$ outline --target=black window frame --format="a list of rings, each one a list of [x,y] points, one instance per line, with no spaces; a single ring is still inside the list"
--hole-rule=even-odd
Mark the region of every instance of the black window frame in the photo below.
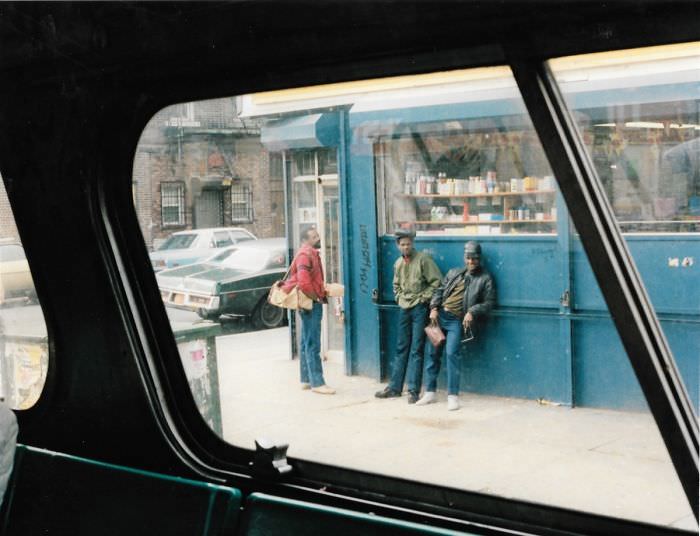
[[[301,460],[293,460],[295,470],[285,482],[270,480],[256,483],[257,487],[288,496],[382,513],[424,521],[432,515],[439,525],[465,528],[484,523],[515,530],[536,530],[540,533],[594,533],[665,534],[679,532],[665,527],[648,526],[631,520],[614,519],[587,512],[582,512],[414,482]],[[568,176],[559,186],[569,205],[572,198],[584,201],[577,218],[595,220],[604,214],[605,201],[596,187],[595,174],[585,167],[586,154],[582,154],[566,121],[561,125],[566,113],[560,102],[552,106],[553,87],[544,75],[548,59],[567,55],[669,43],[682,40],[684,33],[676,28],[672,36],[662,33],[661,37],[649,38],[639,29],[636,39],[589,43],[579,40],[577,46],[564,42],[551,47],[541,41],[524,43],[505,52],[497,46],[477,48],[471,57],[467,52],[456,60],[451,50],[425,51],[412,58],[410,66],[397,65],[397,57],[411,56],[405,51],[386,55],[383,61],[368,60],[356,62],[349,68],[343,63],[320,74],[310,67],[282,73],[286,78],[272,78],[263,82],[250,81],[213,90],[211,95],[228,90],[232,94],[306,84],[356,79],[502,64],[508,58],[538,133],[554,127],[565,139],[561,144],[542,140],[547,156],[557,161],[555,172]],[[143,314],[163,331],[150,335],[162,354],[152,364],[156,376],[172,381],[162,398],[154,395],[177,419],[169,423],[163,418],[174,447],[196,470],[225,482],[239,485],[251,476],[259,476],[250,467],[254,453],[225,443],[206,427],[188,395],[189,388],[176,359],[164,359],[176,351],[167,320],[153,303],[140,304]],[[653,375],[657,358],[674,360],[663,348],[663,335],[652,323],[645,323],[634,317],[634,312],[645,308],[644,292],[632,268],[630,280],[615,280],[600,290],[626,318],[634,318],[633,323],[617,323],[622,340],[631,343],[648,334],[661,344],[656,348],[642,347],[635,366],[645,377],[645,395],[654,414],[674,406],[681,416],[667,429],[660,429],[665,440],[673,445],[671,456],[678,469],[675,457],[695,458],[697,470],[697,448],[693,456],[693,441],[676,442],[684,425],[697,447],[697,432],[692,432],[693,410],[683,400],[682,386],[670,395],[649,396],[648,392],[661,392],[662,384],[674,385],[673,379]],[[598,278],[602,268],[611,262],[630,270],[621,235],[614,222],[606,221],[600,231],[605,235],[581,237],[586,251],[602,251],[605,258],[592,265]],[[162,102],[187,99],[187,95],[167,93]],[[129,283],[138,286],[138,279],[132,275]],[[134,239],[123,237],[126,246]],[[582,184],[590,186],[590,190],[582,190]]]

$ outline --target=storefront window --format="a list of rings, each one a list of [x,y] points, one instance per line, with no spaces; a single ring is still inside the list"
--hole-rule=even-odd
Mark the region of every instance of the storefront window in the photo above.
[[[623,51],[557,59],[551,62],[553,71],[576,120],[588,151],[622,231],[626,233],[700,232],[700,101],[698,97],[700,86],[700,44],[692,43],[631,51]]]
[[[389,233],[400,227],[415,227],[418,235],[486,235],[540,233],[554,233],[557,215],[556,184],[532,126],[522,118],[493,117],[485,120],[457,120],[421,126],[421,133],[411,124],[401,134],[380,137],[375,144],[378,184],[387,209],[383,214],[384,232]]]
[[[509,69],[505,68],[467,70],[445,79],[438,89],[432,88],[420,94],[410,88],[398,89],[378,100],[353,106],[350,123],[372,142],[374,147],[380,233],[391,234],[398,227],[414,227],[418,235],[490,235],[551,234],[556,232],[557,210],[556,181],[546,159]],[[395,102],[404,102],[406,107],[397,108]]]

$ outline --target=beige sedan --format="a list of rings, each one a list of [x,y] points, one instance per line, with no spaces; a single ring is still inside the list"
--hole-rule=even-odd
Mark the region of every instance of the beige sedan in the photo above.
[[[36,296],[32,277],[24,251],[21,245],[14,243],[9,244],[0,244],[0,304],[4,304],[12,301],[23,300],[21,301],[35,300]]]

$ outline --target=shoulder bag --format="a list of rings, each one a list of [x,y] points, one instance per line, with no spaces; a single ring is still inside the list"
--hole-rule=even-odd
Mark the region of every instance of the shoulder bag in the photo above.
[[[296,259],[295,256],[282,280],[275,281],[269,290],[267,301],[273,306],[294,310],[300,309],[311,310],[313,306],[313,300],[307,296],[296,286],[287,293],[281,288],[287,279]]]

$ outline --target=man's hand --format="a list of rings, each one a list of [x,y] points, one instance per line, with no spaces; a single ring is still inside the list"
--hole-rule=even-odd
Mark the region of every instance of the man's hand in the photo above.
[[[462,323],[464,328],[466,329],[470,324],[472,322],[473,318],[472,314],[469,312],[467,312],[466,315],[465,315]]]
[[[437,308],[433,308],[430,312],[429,317],[431,321],[437,321],[438,317],[438,310]]]

